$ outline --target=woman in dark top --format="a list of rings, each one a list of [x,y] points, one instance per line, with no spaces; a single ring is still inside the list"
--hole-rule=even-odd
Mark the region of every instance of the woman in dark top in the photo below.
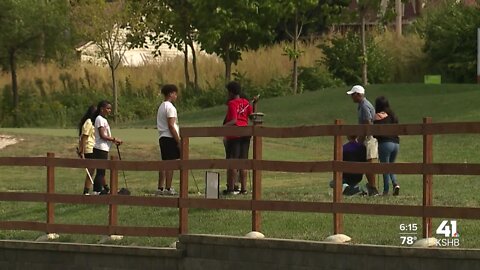
[[[387,136],[375,136],[378,141],[378,149],[379,159],[381,163],[394,163],[396,159],[399,149],[399,137],[396,135],[389,135]],[[374,120],[374,124],[398,124],[398,118],[390,107],[388,100],[383,96],[381,96],[376,99],[375,104],[375,108],[376,114]],[[396,175],[392,173],[384,173],[383,176],[384,186],[383,195],[387,195],[389,191],[389,183],[391,180],[393,187],[393,195],[395,196],[399,195],[400,187],[397,181]]]

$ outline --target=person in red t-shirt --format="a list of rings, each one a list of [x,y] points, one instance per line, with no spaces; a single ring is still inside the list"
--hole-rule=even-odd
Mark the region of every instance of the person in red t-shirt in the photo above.
[[[224,126],[248,126],[249,115],[253,113],[253,107],[247,99],[241,97],[241,85],[237,82],[233,81],[228,83],[226,87],[228,91],[227,113],[224,122]],[[250,136],[243,137],[229,136],[225,138],[226,159],[248,159],[248,155],[250,143]],[[227,170],[227,188],[224,192],[225,195],[234,194],[234,187],[236,176],[236,170]],[[239,170],[240,176],[240,183],[241,187],[240,194],[247,194],[246,183],[246,177],[247,173],[246,170]]]

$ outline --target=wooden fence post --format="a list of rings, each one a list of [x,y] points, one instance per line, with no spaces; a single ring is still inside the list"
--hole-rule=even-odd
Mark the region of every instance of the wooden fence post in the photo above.
[[[188,208],[183,207],[179,204],[179,234],[188,234]],[[182,167],[180,170],[180,196],[179,194],[180,199],[184,199],[188,198],[188,170]],[[181,160],[183,161],[189,159],[189,137],[183,137],[182,135],[181,142]]]
[[[52,161],[55,157],[55,155],[56,154],[48,152],[47,155],[46,166],[47,164],[47,194],[54,194],[55,192],[55,183],[54,179],[55,167],[51,165]],[[49,227],[50,224],[54,224],[54,203],[47,201],[47,224],[46,226],[47,234],[52,232]]]
[[[262,137],[255,135],[255,131],[259,125],[260,127],[262,123],[261,115],[259,119],[254,119],[254,124],[253,129],[254,133],[253,140],[253,160],[262,160]],[[261,200],[262,188],[262,170],[253,169],[252,192],[252,201]],[[252,214],[252,231],[261,231],[261,212],[253,209]]]
[[[425,127],[423,133],[423,164],[433,163],[433,135],[425,133]],[[431,174],[427,174],[423,173],[423,207],[432,205],[432,185],[433,177]],[[431,217],[425,217],[425,210],[422,218],[422,222],[423,226],[422,227],[423,237],[426,238],[431,237],[432,233],[432,221]],[[422,119],[424,124],[428,124],[432,122],[432,117],[426,117]]]
[[[333,192],[333,198],[334,210],[335,208],[335,204],[342,201],[342,189],[343,185],[342,172],[338,171],[334,169],[333,172],[333,179],[334,183]],[[334,135],[334,161],[343,161],[343,155],[342,151],[343,147],[342,142],[342,135]],[[343,233],[343,214],[334,212],[333,217],[334,234],[338,234]],[[341,125],[343,122],[339,119],[335,120],[335,125]]]
[[[113,230],[112,226],[117,226],[118,222],[118,206],[115,204],[109,204],[109,235],[111,235],[115,234],[114,230]],[[117,195],[118,185],[118,170],[115,166],[111,166],[110,169],[110,194],[113,195]],[[111,156],[110,160],[114,161],[117,159],[115,156]]]

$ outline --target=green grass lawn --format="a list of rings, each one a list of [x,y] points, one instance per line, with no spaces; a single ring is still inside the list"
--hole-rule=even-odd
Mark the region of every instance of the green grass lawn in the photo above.
[[[480,96],[479,85],[434,85],[406,84],[402,85],[374,85],[367,87],[367,98],[373,103],[376,96],[385,95],[398,115],[401,123],[420,123],[425,116],[431,116],[435,122],[475,121],[480,118],[480,113],[475,102]],[[356,123],[356,106],[345,93],[348,89],[337,88],[305,93],[301,95],[260,100],[259,111],[266,113],[264,126],[291,126],[331,124],[337,119],[342,119],[349,124]],[[317,201],[332,202],[332,191],[328,186],[332,173],[297,173],[263,172],[263,198],[269,200]],[[0,134],[10,134],[22,140],[18,143],[0,150],[0,156],[45,156],[47,152],[54,152],[57,157],[75,157],[76,133],[75,129],[10,129],[0,128]],[[321,240],[332,233],[332,214],[262,212],[262,231],[267,237],[292,239]],[[393,245],[400,245],[399,225],[403,223],[416,223],[421,225],[421,218],[350,215],[345,215],[345,234],[351,236],[354,243]],[[333,159],[331,138],[274,139],[264,138],[264,159],[305,161]],[[250,232],[251,212],[241,211],[191,209],[189,213],[189,232],[194,233],[203,233],[241,236]],[[123,160],[157,160],[159,155],[155,119],[147,119],[141,122],[112,126],[112,133],[126,142],[121,147]],[[477,176],[434,176],[434,205],[479,207]],[[434,137],[434,162],[479,163],[480,158],[476,151],[479,147],[478,135],[442,135]],[[46,170],[42,168],[22,167],[0,167],[0,191],[26,191],[43,192],[45,188]],[[177,209],[145,207],[132,207],[120,206],[119,211],[119,224],[124,225],[157,226],[177,226],[178,213]],[[422,175],[398,175],[402,194],[397,197],[344,197],[344,202],[410,205],[422,205]],[[96,224],[108,224],[107,206],[78,205],[59,204],[56,208],[56,222],[63,223]],[[1,202],[0,207],[0,220],[45,220],[45,204]],[[181,113],[179,119],[181,126],[220,126],[225,110],[224,105],[200,111]],[[195,159],[224,158],[223,145],[220,138],[195,138],[191,140],[190,158]],[[62,193],[80,194],[83,186],[83,170],[78,169],[58,168],[56,172],[56,191]],[[127,172],[126,176],[133,195],[149,196],[156,190],[157,174],[153,172]],[[402,136],[398,162],[422,162],[422,138],[418,136]],[[461,247],[480,248],[480,222],[472,220],[458,220],[458,230],[461,236]],[[166,246],[174,240],[166,238],[126,237],[117,243],[121,245],[137,245]],[[204,189],[204,170],[194,170],[190,176],[189,196],[196,197],[196,181],[200,190]],[[0,239],[34,239],[43,233],[38,232],[0,231]],[[89,243],[96,243],[102,236],[76,235],[62,235],[58,241]],[[225,186],[225,171],[215,170],[221,173],[221,186]],[[441,220],[434,219],[434,228],[440,224]],[[178,188],[178,172],[174,184]],[[124,181],[120,173],[120,185]],[[380,189],[383,182],[379,176]],[[417,235],[421,237],[421,227]]]

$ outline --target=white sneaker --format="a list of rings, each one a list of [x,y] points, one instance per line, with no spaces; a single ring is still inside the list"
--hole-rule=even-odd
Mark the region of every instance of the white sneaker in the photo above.
[[[395,185],[394,188],[393,192],[393,196],[398,196],[399,195],[400,187],[399,185]]]
[[[168,189],[170,190],[166,189],[164,191],[164,195],[168,195],[173,196],[177,194],[175,190],[172,188]]]
[[[160,196],[164,195],[166,190],[165,189],[163,190],[158,189],[155,193],[156,196]]]
[[[101,192],[98,192],[94,191],[90,194],[93,195],[100,195]]]

